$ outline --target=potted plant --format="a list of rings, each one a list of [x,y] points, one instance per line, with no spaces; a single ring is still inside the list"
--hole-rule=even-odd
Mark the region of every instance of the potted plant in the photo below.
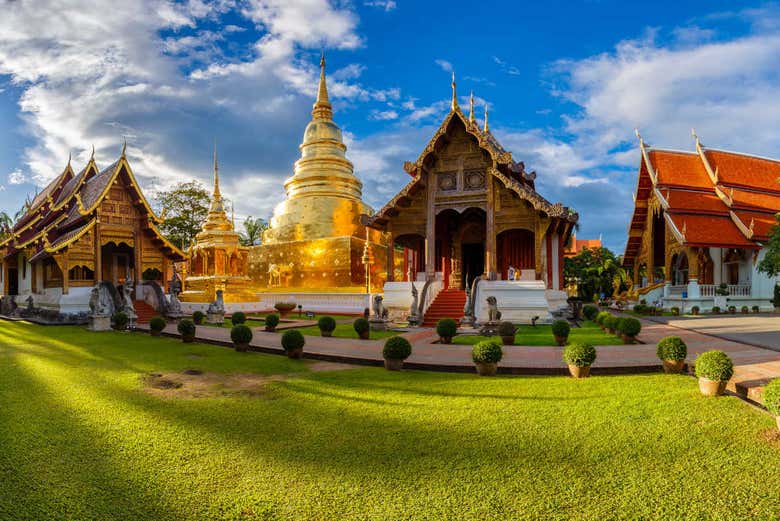
[[[671,308],[671,312],[672,316],[679,316],[680,312],[680,308],[676,306],[674,306]]]
[[[611,314],[610,316],[605,319],[604,322],[606,329],[609,333],[614,335],[616,333],[620,318]]]
[[[335,319],[329,316],[322,316],[318,321],[318,327],[323,337],[331,337],[333,332],[336,328],[336,323]]]
[[[722,309],[718,306],[713,306],[712,309],[712,314],[720,314],[721,310]]]
[[[763,392],[763,402],[768,411],[776,417],[776,421],[779,431],[780,429],[780,378],[773,380],[766,385]]]
[[[253,336],[251,329],[244,324],[239,324],[232,327],[230,335],[235,347],[235,350],[239,352],[247,352]]]
[[[274,305],[274,307],[279,313],[282,318],[286,317],[292,310],[296,308],[296,304],[291,302],[279,302]]]
[[[515,340],[515,336],[517,329],[510,321],[503,321],[499,323],[497,330],[498,333],[501,338],[504,345],[513,345]]]
[[[115,330],[121,331],[125,330],[129,321],[128,315],[122,311],[115,313],[112,317],[112,322]]]
[[[772,301],[772,303],[774,307],[774,311],[776,312],[780,312],[780,284],[776,284],[774,288],[774,295]]]
[[[563,352],[563,360],[568,366],[570,374],[575,378],[585,378],[589,376],[590,372],[590,367],[595,360],[597,355],[595,347],[587,343],[574,342],[566,346]]]
[[[303,348],[305,344],[305,339],[302,333],[295,329],[284,331],[281,341],[282,346],[288,357],[292,359],[298,359],[302,358],[303,352]]]
[[[177,329],[181,336],[183,343],[190,343],[194,341],[196,329],[196,325],[192,320],[188,319],[183,319],[177,324]]]
[[[152,336],[161,336],[162,331],[163,331],[167,324],[165,318],[158,316],[156,316],[151,319],[149,324],[150,330]]]
[[[502,359],[503,353],[501,345],[493,340],[483,340],[472,347],[472,359],[475,364],[477,372],[480,376],[492,376],[496,374],[498,362]]]
[[[192,316],[192,321],[193,321],[195,325],[200,325],[202,324],[204,319],[205,319],[205,314],[201,311],[195,311]]]
[[[700,314],[700,307],[695,305],[695,306],[692,307],[691,310],[692,315],[697,316]]]
[[[606,327],[604,323],[606,319],[606,318],[610,316],[610,312],[602,311],[597,314],[595,322],[600,326],[602,330],[606,330]]]
[[[270,314],[265,317],[265,330],[269,332],[274,332],[280,321],[279,315],[275,314]]]
[[[365,318],[360,317],[356,319],[353,324],[353,327],[360,339],[366,340],[370,340],[370,325],[369,321]]]
[[[728,307],[728,309],[729,313],[733,315],[736,314],[736,306],[732,305]]]
[[[631,317],[620,319],[619,326],[619,333],[623,340],[624,344],[633,344],[636,340],[636,336],[641,332],[641,323],[638,319]]]
[[[383,347],[384,366],[386,370],[395,371],[401,370],[403,366],[404,360],[410,356],[412,352],[412,346],[408,340],[399,336],[388,338]]]
[[[244,312],[238,311],[237,311],[232,314],[231,319],[231,323],[235,326],[242,324],[245,324],[246,320],[246,316]]]
[[[440,338],[441,343],[445,344],[449,344],[452,342],[452,338],[456,335],[457,331],[457,324],[454,319],[445,318],[438,321],[436,329],[438,334]]]
[[[753,307],[752,305],[752,311],[757,314],[760,313],[760,307],[758,305],[754,305]]]
[[[570,326],[568,322],[564,320],[557,320],[552,324],[551,328],[556,342],[558,346],[564,346],[567,342],[570,331]]]
[[[717,396],[724,393],[728,380],[733,376],[733,364],[731,360],[723,351],[715,350],[711,350],[699,355],[695,362],[695,374],[699,380],[699,386],[701,393],[705,396]]]
[[[676,374],[682,372],[687,354],[687,346],[683,340],[677,336],[670,336],[662,339],[657,346],[657,355],[663,364],[664,373],[672,373]]]
[[[749,314],[749,307],[745,305],[741,307],[741,313],[744,314]]]
[[[596,305],[590,304],[584,306],[582,312],[584,317],[589,321],[593,322],[596,318],[599,312],[599,308]]]

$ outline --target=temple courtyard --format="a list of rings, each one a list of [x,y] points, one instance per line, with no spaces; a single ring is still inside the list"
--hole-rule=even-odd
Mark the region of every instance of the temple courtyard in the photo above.
[[[780,499],[775,477],[780,474],[780,443],[773,417],[733,395],[715,399],[700,396],[695,378],[662,374],[598,375],[582,381],[560,376],[502,376],[482,379],[473,374],[410,370],[401,372],[314,360],[292,360],[275,354],[241,353],[217,345],[125,332],[90,333],[79,327],[49,327],[0,320],[0,519],[266,519],[419,518],[436,519],[611,518],[622,512],[636,518],[774,518]],[[678,329],[689,343],[689,358],[706,347],[727,349],[741,372],[754,365],[780,365],[780,353]],[[641,345],[600,347],[596,369],[621,360],[642,365],[657,336],[668,333],[670,326],[645,321]],[[416,349],[409,361],[419,363],[446,352],[452,364],[460,363],[463,346],[432,344],[424,331],[409,335]],[[502,366],[524,366],[558,347],[511,347]],[[359,341],[307,337],[307,355],[326,352],[328,346],[351,346]],[[381,341],[362,341],[361,357],[379,356]],[[226,329],[200,327],[197,334],[213,343]],[[271,345],[272,333],[257,333],[255,341]],[[538,366],[556,367],[552,356]]]

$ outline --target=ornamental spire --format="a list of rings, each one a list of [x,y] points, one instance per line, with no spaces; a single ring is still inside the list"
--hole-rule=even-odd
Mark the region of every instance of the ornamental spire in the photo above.
[[[452,84],[451,82],[452,91],[451,110],[453,111],[458,110],[459,106],[458,105],[456,89],[455,73],[453,70],[452,75]]]
[[[221,198],[221,195],[219,187],[218,159],[217,154],[217,149],[216,138],[214,141],[213,166],[214,184],[213,197],[214,199]]]
[[[470,98],[470,105],[469,120],[472,124],[473,123],[475,122],[474,109],[474,96],[473,91],[471,91]]]
[[[484,126],[483,130],[485,133],[489,132],[488,113],[488,108],[486,103],[485,105],[484,122]]]
[[[126,158],[126,154],[127,142],[126,137],[124,137],[124,141],[122,150],[121,155],[122,158]]]
[[[330,103],[326,83],[324,50],[321,55],[320,66],[320,75],[317,98],[312,111],[312,115],[313,119],[324,119],[328,120],[332,119],[332,107]]]

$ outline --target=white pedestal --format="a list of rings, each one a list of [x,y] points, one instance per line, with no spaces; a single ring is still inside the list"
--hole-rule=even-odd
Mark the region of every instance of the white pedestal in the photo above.
[[[501,319],[521,324],[531,324],[533,317],[538,317],[537,323],[548,323],[552,321],[549,303],[546,297],[546,287],[544,281],[482,281],[478,284],[475,302],[475,315],[478,322],[483,323],[488,321],[488,306],[486,299],[491,296],[495,297],[497,301],[497,306],[502,315]]]
[[[89,322],[88,329],[91,331],[109,331],[112,329],[111,324],[111,316],[92,316],[89,318]]]

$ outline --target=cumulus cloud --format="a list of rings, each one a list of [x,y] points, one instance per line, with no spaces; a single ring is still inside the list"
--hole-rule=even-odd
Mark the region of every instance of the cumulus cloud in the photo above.
[[[25,175],[22,171],[17,169],[8,174],[7,178],[9,184],[13,185],[17,185],[25,183],[27,179]]]
[[[387,12],[394,10],[397,6],[396,1],[392,0],[368,0],[364,2],[365,7],[366,6],[379,8]]]
[[[448,72],[452,72],[453,68],[452,63],[446,60],[442,59],[437,59],[434,61],[436,65],[440,67],[443,71]]]

